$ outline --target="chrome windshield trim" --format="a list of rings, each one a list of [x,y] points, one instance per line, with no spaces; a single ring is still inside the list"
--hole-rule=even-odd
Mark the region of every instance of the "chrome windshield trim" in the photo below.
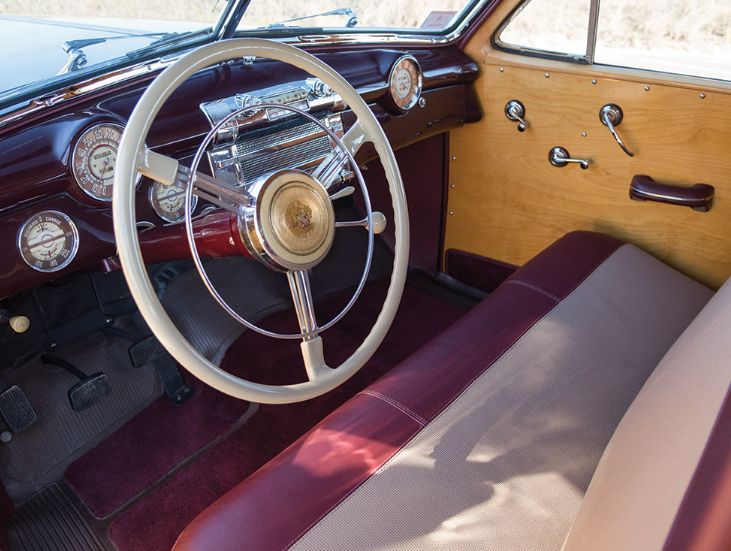
[[[87,79],[35,98],[26,103],[10,107],[4,113],[0,113],[0,129],[27,116],[76,98],[162,69],[188,51],[188,49],[173,54],[123,67],[105,74]],[[395,44],[406,46],[433,45],[443,45],[456,41],[479,15],[484,8],[496,0],[478,0],[462,17],[459,24],[449,33],[422,34],[411,32],[381,32],[367,33],[357,32],[272,38],[278,41],[302,46],[313,45],[335,45],[346,44],[350,45]],[[243,32],[239,31],[238,35],[260,36],[266,32],[262,29]],[[222,14],[222,19],[236,20],[234,9]],[[228,25],[224,23],[219,31],[224,34]]]

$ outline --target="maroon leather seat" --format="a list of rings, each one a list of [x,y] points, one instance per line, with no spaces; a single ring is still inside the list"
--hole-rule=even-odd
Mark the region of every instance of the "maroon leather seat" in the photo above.
[[[442,334],[368,388],[358,394],[258,471],[207,508],[183,532],[175,546],[176,550],[235,549],[279,550],[291,547],[357,490],[447,408],[461,397],[472,383],[515,348],[517,342],[576,290],[585,280],[622,247],[623,243],[611,237],[589,232],[575,232],[564,237],[522,267],[482,302]],[[695,302],[679,315],[667,312],[661,316],[682,318],[645,363],[656,362],[711,294],[688,280]],[[632,383],[633,389],[613,413],[585,481],[581,481],[584,490],[607,440],[652,367],[648,367],[645,374]],[[633,247],[634,254],[646,257],[650,266],[659,265],[683,285],[686,279]]]

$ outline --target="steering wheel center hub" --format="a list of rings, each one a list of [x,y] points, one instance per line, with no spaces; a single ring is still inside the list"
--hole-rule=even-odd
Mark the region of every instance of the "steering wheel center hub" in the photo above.
[[[332,246],[335,227],[335,215],[329,195],[321,184],[311,176],[299,170],[286,170],[275,173],[250,190],[256,199],[255,205],[244,214],[243,235],[244,241],[254,256],[273,268],[281,270],[298,270],[309,269],[323,260]]]

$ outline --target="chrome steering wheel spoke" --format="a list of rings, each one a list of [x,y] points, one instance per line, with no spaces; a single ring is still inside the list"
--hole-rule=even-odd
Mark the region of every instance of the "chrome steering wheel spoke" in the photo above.
[[[317,336],[318,326],[314,309],[313,299],[308,271],[304,270],[289,270],[287,274],[290,290],[301,333],[302,333],[304,341],[309,340]]]
[[[236,214],[241,214],[244,208],[252,204],[252,198],[245,191],[219,179],[196,171],[193,177],[193,193],[200,198]],[[175,184],[184,189],[188,187],[191,177],[191,172],[189,168],[181,164],[175,159],[155,152],[146,147],[139,157],[138,169],[141,174],[167,186]]]
[[[340,139],[344,148],[337,146],[332,151],[319,165],[312,174],[323,186],[327,191],[340,180],[340,174],[350,163],[350,159],[355,155],[360,148],[366,141],[365,133],[358,120],[353,125]]]

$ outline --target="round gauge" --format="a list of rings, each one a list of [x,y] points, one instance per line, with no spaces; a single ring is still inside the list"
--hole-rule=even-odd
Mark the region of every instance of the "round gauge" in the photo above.
[[[74,146],[72,154],[72,170],[77,183],[83,192],[96,200],[107,202],[112,201],[112,194],[117,152],[123,129],[122,125],[111,123],[102,123],[90,127],[79,137]]]
[[[77,228],[71,219],[63,213],[49,210],[38,213],[29,219],[21,226],[18,237],[18,247],[23,260],[32,268],[41,272],[56,272],[66,267],[74,258],[77,252],[79,244],[79,237]]]
[[[396,61],[391,70],[389,78],[389,90],[392,101],[397,108],[403,112],[407,111],[416,105],[420,97],[422,86],[422,75],[421,70],[416,59],[411,56],[403,56]]]
[[[156,214],[161,218],[166,221],[175,223],[183,220],[185,212],[185,196],[186,190],[182,182],[176,181],[174,184],[166,186],[157,181],[150,187],[149,194],[149,201]],[[191,211],[195,210],[197,203],[197,196],[193,194],[192,198]]]

